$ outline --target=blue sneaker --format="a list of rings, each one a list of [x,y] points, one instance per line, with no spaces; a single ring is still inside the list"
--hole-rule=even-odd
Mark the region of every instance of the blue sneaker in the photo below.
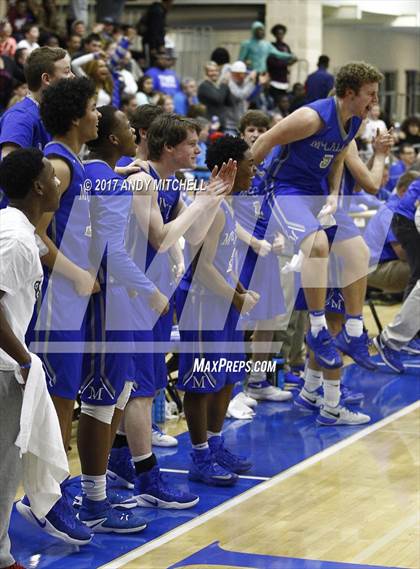
[[[112,508],[125,509],[131,509],[137,507],[137,502],[132,496],[119,492],[113,488],[107,488],[106,493],[109,501]],[[73,503],[73,507],[77,509],[81,507],[84,494],[80,494],[74,497]]]
[[[351,405],[359,405],[363,401],[365,397],[363,393],[353,391],[349,388],[342,384],[341,385],[341,403]]]
[[[199,497],[190,493],[177,490],[169,486],[164,479],[160,471],[159,466],[155,465],[150,471],[138,475],[135,484],[134,496],[139,506],[143,507],[169,509],[185,509],[190,508],[198,503]]]
[[[320,366],[326,369],[336,369],[342,367],[343,363],[340,355],[335,346],[333,339],[327,329],[323,328],[318,334],[317,336],[313,336],[310,330],[308,332],[306,336],[306,341],[309,348],[313,351],[315,359]]]
[[[225,469],[234,473],[239,474],[246,472],[253,466],[253,463],[245,457],[231,453],[224,445],[224,436],[213,436],[208,439],[209,448],[216,462]]]
[[[129,489],[133,489],[136,478],[136,474],[130,451],[128,447],[122,447],[120,448],[112,448],[110,453],[107,472],[107,476],[110,481],[116,484]]]
[[[38,518],[31,509],[29,501],[26,495],[16,505],[17,510],[25,519],[50,535],[63,541],[69,544],[80,545],[88,544],[92,540],[92,535],[88,528],[77,519],[75,512],[67,500],[67,496],[63,493],[63,495],[44,518]]]
[[[305,389],[302,389],[296,397],[294,401],[294,405],[300,409],[306,411],[316,411],[318,412],[322,404],[322,387],[313,392],[309,392]]]
[[[190,454],[192,462],[188,476],[190,480],[195,481],[202,482],[209,485],[218,486],[230,486],[235,484],[238,479],[238,475],[228,470],[221,466],[215,461],[210,449],[203,451],[194,451]]]
[[[419,355],[420,353],[420,339],[418,338],[413,338],[408,344],[401,349],[402,352],[407,353],[413,355]]]
[[[340,333],[336,337],[334,341],[336,346],[339,350],[353,359],[360,366],[371,371],[377,370],[378,366],[371,358],[368,349],[369,339],[367,333],[365,332],[359,337],[349,336],[344,326]]]
[[[399,352],[387,346],[383,341],[381,335],[379,335],[373,339],[373,343],[385,364],[387,364],[390,368],[398,373],[404,373],[405,369],[400,356]]]
[[[141,531],[145,529],[147,525],[144,519],[135,511],[123,511],[112,508],[108,500],[97,501],[93,501],[84,496],[82,502],[78,515],[79,520],[94,533],[133,533]]]

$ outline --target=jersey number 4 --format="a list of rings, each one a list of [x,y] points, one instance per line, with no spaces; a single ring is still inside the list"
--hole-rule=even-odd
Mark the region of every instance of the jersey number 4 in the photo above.
[[[329,154],[325,154],[319,164],[319,167],[323,169],[327,168],[333,159],[334,157],[334,155]]]

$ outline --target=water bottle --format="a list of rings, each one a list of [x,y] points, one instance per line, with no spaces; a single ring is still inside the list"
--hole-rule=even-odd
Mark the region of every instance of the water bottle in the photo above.
[[[275,385],[281,389],[284,389],[285,379],[285,373],[284,371],[285,361],[283,358],[279,357],[274,357],[273,360],[276,364],[275,375]]]

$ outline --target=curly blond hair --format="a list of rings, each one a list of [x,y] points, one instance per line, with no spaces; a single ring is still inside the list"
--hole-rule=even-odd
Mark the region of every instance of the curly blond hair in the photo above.
[[[337,74],[335,83],[336,93],[337,97],[344,97],[347,89],[352,89],[357,95],[362,85],[375,82],[380,83],[384,77],[380,71],[374,66],[362,61],[360,62],[351,62],[341,67]]]

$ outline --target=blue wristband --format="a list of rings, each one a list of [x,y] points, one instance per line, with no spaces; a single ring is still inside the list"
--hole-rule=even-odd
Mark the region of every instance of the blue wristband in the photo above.
[[[20,369],[30,369],[32,364],[32,362],[28,362],[30,363],[23,364],[19,364]]]

